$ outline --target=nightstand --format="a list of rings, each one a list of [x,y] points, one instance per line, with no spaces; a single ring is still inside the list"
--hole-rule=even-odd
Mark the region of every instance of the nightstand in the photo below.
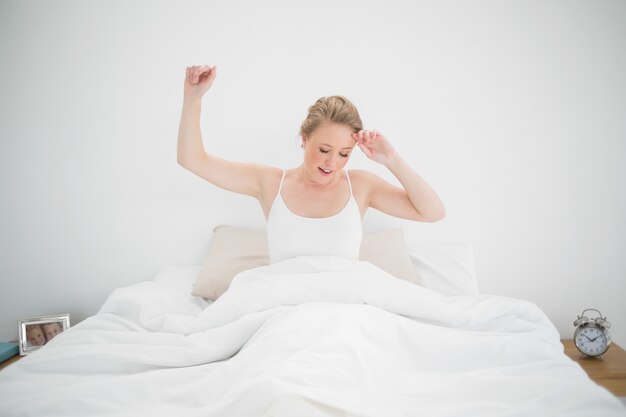
[[[626,351],[616,344],[612,343],[607,352],[599,358],[592,358],[582,355],[576,348],[572,339],[560,340],[564,346],[564,350],[565,354],[580,365],[584,369],[591,379],[600,385],[606,388],[618,397],[626,397]]]
[[[22,358],[24,356],[16,355],[12,357],[1,363],[0,364],[0,371],[6,367]]]

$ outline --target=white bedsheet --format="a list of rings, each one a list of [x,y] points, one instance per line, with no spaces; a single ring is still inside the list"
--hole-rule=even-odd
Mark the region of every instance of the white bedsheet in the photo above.
[[[0,373],[0,416],[462,416],[625,416],[624,406],[606,390],[592,383],[579,366],[565,356],[556,329],[535,305],[521,300],[486,295],[447,297],[394,278],[368,263],[328,257],[303,257],[244,272],[236,278],[227,293],[211,305],[173,286],[149,281],[114,291],[99,313],[56,337],[51,343]]]

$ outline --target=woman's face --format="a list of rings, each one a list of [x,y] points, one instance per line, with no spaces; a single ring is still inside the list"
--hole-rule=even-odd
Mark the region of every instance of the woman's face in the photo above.
[[[340,172],[345,166],[356,143],[352,137],[353,129],[349,126],[341,124],[331,123],[324,123],[314,130],[308,137],[303,139],[304,153],[304,165],[312,181],[323,184],[330,183],[334,178],[337,172]]]

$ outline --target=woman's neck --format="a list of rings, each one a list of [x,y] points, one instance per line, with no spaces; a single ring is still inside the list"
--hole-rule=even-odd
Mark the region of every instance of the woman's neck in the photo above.
[[[325,182],[320,181],[315,179],[315,175],[308,171],[304,165],[302,165],[296,168],[296,173],[295,178],[297,182],[304,186],[319,189],[327,189],[333,187],[339,180],[340,171],[333,173],[333,175],[327,178]]]

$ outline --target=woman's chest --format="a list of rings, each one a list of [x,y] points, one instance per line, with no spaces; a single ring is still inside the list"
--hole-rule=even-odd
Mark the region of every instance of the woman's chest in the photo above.
[[[342,211],[348,203],[350,198],[350,191],[338,189],[332,190],[309,190],[305,188],[297,187],[284,187],[281,193],[282,200],[286,207],[293,213],[301,217],[316,218],[322,218],[334,216]]]

